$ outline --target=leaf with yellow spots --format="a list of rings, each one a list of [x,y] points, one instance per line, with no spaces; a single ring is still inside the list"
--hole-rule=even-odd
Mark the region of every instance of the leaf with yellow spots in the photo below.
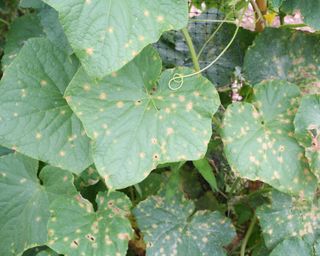
[[[185,68],[164,71],[161,75],[161,59],[157,53],[152,47],[148,47],[141,54],[119,71],[101,80],[91,80],[81,67],[70,84],[65,94],[68,103],[81,120],[88,134],[93,140],[93,158],[98,171],[106,180],[108,186],[115,189],[124,188],[142,181],[158,164],[179,161],[200,159],[204,156],[212,133],[211,118],[218,108],[220,104],[219,96],[214,86],[208,80],[201,76],[186,77],[182,86],[179,90],[170,90],[168,83],[175,73],[190,74],[192,70]]]
[[[98,207],[97,211],[95,212],[90,202],[82,198],[80,194],[72,198],[60,198],[53,202],[50,207],[51,211],[51,217],[48,224],[49,241],[48,245],[57,252],[70,256],[88,255],[93,256],[123,256],[127,253],[128,243],[132,236],[132,231],[130,222],[127,217],[129,216],[131,204],[130,200],[122,192],[112,192],[107,195],[107,192],[100,192],[96,199]]]
[[[315,191],[317,182],[315,177],[310,171],[304,155],[304,150],[298,143],[294,137],[294,132],[293,119],[299,105],[300,96],[300,92],[297,86],[285,81],[275,80],[260,83],[254,87],[254,99],[252,104],[246,103],[235,103],[230,105],[225,113],[222,133],[224,145],[224,150],[229,163],[234,171],[238,172],[241,177],[253,180],[259,180],[269,184],[282,192],[303,196],[309,199],[312,198]]]
[[[85,1],[81,0],[43,0],[58,11],[61,23],[68,39],[74,51],[79,58],[83,66],[90,76],[101,78],[122,67],[131,60],[146,46],[157,41],[163,32],[174,29],[178,30],[186,26],[188,19],[188,1],[184,0],[121,0],[113,1],[107,0],[93,1],[89,0]]]
[[[72,78],[78,67],[78,61],[56,47],[49,40],[42,38],[35,38],[27,41],[15,59],[5,71],[2,79],[0,83],[0,144],[36,159],[49,163],[54,166],[73,171],[78,173],[82,171],[92,163],[90,151],[90,141],[86,134],[80,121],[71,110],[63,96],[65,89]]]
[[[249,48],[245,56],[244,63],[244,69],[248,80],[254,85],[264,80],[271,79],[280,79],[295,83],[302,88],[305,93],[316,92],[320,93],[320,57],[320,47],[313,47],[320,44],[320,36],[318,35],[295,30],[283,29],[267,28],[264,32],[258,35],[255,40],[253,45]]]
[[[39,166],[37,161],[18,154],[9,154],[0,158],[0,209],[0,224],[1,228],[0,233],[0,255],[13,256],[21,255],[21,253],[27,249],[39,245],[44,245],[47,241],[47,224],[50,216],[49,207],[50,202],[60,196],[69,197],[77,193],[73,185],[73,177],[71,173],[54,167],[46,166],[40,172],[39,179],[37,176]]]
[[[198,211],[194,214],[195,208],[194,203],[185,199],[183,196],[177,194],[168,199],[159,195],[152,196],[141,202],[133,211],[138,223],[139,228],[143,234],[147,246],[146,255],[168,255],[172,256],[187,255],[208,255],[223,256],[227,254],[223,247],[228,245],[236,235],[234,228],[230,221],[218,212],[202,211]]]
[[[271,194],[271,205],[264,205],[258,208],[256,212],[263,232],[263,236],[267,247],[271,250],[273,250],[270,255],[276,256],[289,255],[303,255],[310,256],[315,254],[309,253],[305,253],[313,251],[313,246],[319,242],[320,222],[320,217],[319,200],[317,199],[312,203],[305,200],[287,195],[275,190],[273,190]],[[283,253],[286,248],[286,253]]]
[[[320,181],[320,94],[317,95],[307,95],[303,97],[294,121],[295,129],[295,133],[296,137],[301,144],[305,149],[305,154],[309,161],[310,167]]]

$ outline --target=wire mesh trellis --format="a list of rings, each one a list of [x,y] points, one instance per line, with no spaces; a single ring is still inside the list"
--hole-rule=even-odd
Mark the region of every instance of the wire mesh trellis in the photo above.
[[[189,24],[188,29],[194,44],[197,53],[201,53],[198,58],[201,69],[205,67],[221,53],[232,37],[236,28],[235,24],[212,22],[213,21],[225,20],[225,15],[216,9],[210,9],[203,12],[192,7],[189,14],[191,18]],[[203,73],[211,81],[218,86],[222,86],[229,85],[232,81],[235,70],[242,66],[245,50],[252,42],[254,34],[247,30],[241,29],[232,45],[220,59],[218,62]],[[170,68],[176,66],[184,66],[193,67],[188,47],[181,32],[179,31],[171,31],[164,34],[159,41],[155,45],[161,57],[166,68]],[[214,37],[212,38],[213,33]]]

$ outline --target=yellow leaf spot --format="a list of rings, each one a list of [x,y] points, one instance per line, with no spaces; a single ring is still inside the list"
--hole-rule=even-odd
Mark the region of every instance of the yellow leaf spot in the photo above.
[[[186,101],[185,100],[185,96],[181,95],[179,97],[179,101],[182,102]]]
[[[65,152],[64,151],[60,151],[59,154],[62,158],[63,157],[65,156]]]
[[[139,41],[144,41],[145,39],[146,38],[142,35],[141,35],[138,37]]]
[[[151,143],[155,145],[156,143],[157,145],[157,139],[156,138],[152,138],[151,141]]]
[[[174,129],[170,127],[168,128],[167,129],[167,135],[172,135],[174,133]]]
[[[121,240],[129,240],[130,239],[130,235],[127,233],[119,233],[117,237]]]
[[[150,12],[148,10],[144,10],[144,16],[148,17],[149,15],[150,17]]]
[[[122,101],[118,101],[116,105],[118,109],[119,108],[121,108],[125,105],[124,104]]]
[[[145,158],[145,153],[144,152],[140,152],[139,155],[140,158]]]
[[[40,140],[42,138],[42,134],[40,133],[36,133],[36,136],[35,136],[37,140]]]
[[[161,16],[157,16],[157,20],[160,24],[161,23],[164,21],[164,17],[160,15]]]
[[[101,92],[103,93],[100,93],[99,98],[101,100],[106,100],[107,98],[107,94],[105,92]]]
[[[46,86],[47,85],[47,81],[45,80],[41,80],[40,83],[41,86]]]
[[[194,103],[190,102],[186,105],[186,109],[188,113],[189,112],[193,109],[193,104]]]
[[[113,33],[114,32],[114,28],[112,27],[110,27],[106,30],[110,33]]]
[[[91,88],[89,84],[84,84],[83,88],[85,92],[86,91],[90,91]]]
[[[87,54],[91,56],[93,54],[94,50],[93,48],[87,48],[86,51]]]

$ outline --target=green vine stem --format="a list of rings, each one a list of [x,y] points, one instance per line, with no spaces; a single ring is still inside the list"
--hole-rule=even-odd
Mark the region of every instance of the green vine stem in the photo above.
[[[251,235],[254,227],[256,223],[257,219],[256,215],[254,215],[251,221],[248,229],[242,242],[240,254],[240,256],[245,256],[246,246]]]
[[[196,72],[200,71],[200,67],[197,56],[193,43],[191,37],[187,28],[183,28],[181,31],[184,36],[189,49],[192,60],[194,67],[194,68]]]

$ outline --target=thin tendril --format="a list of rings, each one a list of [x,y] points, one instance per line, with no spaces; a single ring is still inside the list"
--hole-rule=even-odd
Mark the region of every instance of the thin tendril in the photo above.
[[[240,27],[240,21],[237,25],[237,27],[233,35],[233,36],[227,45],[219,55],[208,65],[204,68],[199,71],[186,75],[184,75],[180,73],[175,73],[171,79],[169,81],[168,85],[169,89],[173,90],[174,91],[178,90],[182,87],[184,82],[184,78],[186,78],[194,76],[200,74],[208,69],[218,61],[229,48],[231,46],[237,35]],[[176,83],[176,86],[173,86],[173,82]]]

